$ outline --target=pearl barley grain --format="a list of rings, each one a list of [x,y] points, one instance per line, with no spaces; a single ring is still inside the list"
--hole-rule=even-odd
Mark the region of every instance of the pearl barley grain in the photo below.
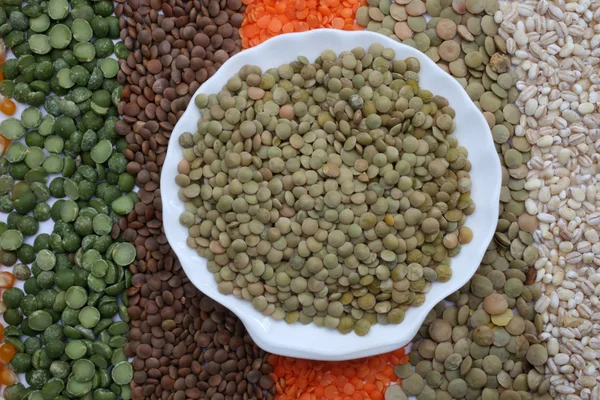
[[[549,380],[548,394],[554,399],[600,399],[599,371],[600,353],[593,349],[600,327],[596,317],[600,311],[598,268],[600,264],[600,247],[594,248],[589,241],[598,239],[600,200],[596,196],[598,185],[597,164],[600,157],[600,115],[598,107],[600,39],[598,28],[600,21],[600,1],[565,2],[556,0],[543,0],[538,2],[503,2],[494,18],[500,25],[498,34],[506,39],[508,52],[513,56],[512,63],[518,78],[517,87],[520,91],[515,104],[525,115],[515,128],[515,135],[525,137],[531,146],[531,158],[527,164],[529,170],[525,178],[525,189],[530,191],[526,206],[527,212],[537,210],[538,225],[532,232],[534,245],[542,258],[534,264],[537,271],[535,281],[540,282],[543,293],[535,305],[543,323],[540,339],[547,347],[549,358],[544,371]],[[529,347],[527,358],[540,373],[545,356],[539,344]]]

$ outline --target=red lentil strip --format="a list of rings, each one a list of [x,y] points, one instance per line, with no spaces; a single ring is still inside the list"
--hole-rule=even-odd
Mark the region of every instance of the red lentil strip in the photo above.
[[[394,366],[408,363],[408,358],[403,348],[392,352],[376,356],[356,360],[336,362],[315,361],[271,355],[268,361],[275,370],[271,375],[275,383],[277,392],[276,399],[283,400],[383,400],[385,391],[391,383],[402,383],[394,374]]]
[[[284,33],[301,32],[319,28],[330,28],[348,30],[362,30],[363,28],[355,22],[356,10],[364,4],[365,0],[243,0],[243,4],[247,5],[240,31],[240,35],[242,39],[242,45],[244,49],[255,46],[274,36]]]

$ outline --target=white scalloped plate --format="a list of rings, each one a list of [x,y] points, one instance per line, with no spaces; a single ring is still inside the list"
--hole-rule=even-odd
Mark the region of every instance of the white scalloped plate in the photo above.
[[[456,112],[457,136],[459,143],[467,148],[472,166],[471,176],[473,183],[471,195],[477,206],[476,211],[468,217],[467,224],[473,230],[474,238],[452,261],[453,276],[447,283],[435,283],[427,295],[425,305],[407,310],[405,321],[398,325],[375,325],[367,336],[360,337],[353,333],[343,335],[334,330],[296,323],[291,325],[265,316],[256,311],[249,302],[219,293],[212,274],[207,270],[205,261],[186,245],[187,229],[179,224],[179,217],[185,207],[178,197],[178,187],[175,183],[178,162],[182,159],[182,149],[178,143],[178,137],[184,132],[194,132],[201,115],[193,100],[173,130],[161,178],[161,188],[164,224],[167,237],[192,283],[202,291],[234,312],[242,321],[255,342],[266,351],[281,355],[318,360],[345,360],[385,353],[402,347],[409,343],[433,306],[464,285],[475,272],[495,231],[501,182],[501,168],[487,123],[461,86],[425,55],[413,48],[398,43],[382,35],[365,31],[349,32],[325,29],[300,33],[285,34],[271,39],[256,47],[241,52],[230,59],[196,93],[212,94],[220,91],[228,79],[246,64],[258,65],[264,70],[291,62],[301,55],[306,56],[312,63],[324,49],[332,49],[337,53],[359,46],[367,48],[375,42],[394,49],[398,58],[415,57],[421,62],[420,83],[422,87],[447,98]]]

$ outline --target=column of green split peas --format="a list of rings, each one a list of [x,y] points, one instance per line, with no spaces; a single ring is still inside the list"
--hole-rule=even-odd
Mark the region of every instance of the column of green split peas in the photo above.
[[[13,57],[4,62],[1,69],[4,79],[0,84],[0,95],[28,106],[18,118],[6,118],[0,124],[0,133],[11,142],[0,162],[0,209],[6,222],[0,222],[0,263],[11,268],[15,278],[25,281],[22,289],[15,287],[6,289],[2,296],[5,308],[4,341],[17,350],[9,365],[14,373],[24,373],[26,382],[13,384],[4,390],[6,400],[33,399],[66,399],[71,398],[105,400],[130,397],[129,383],[134,372],[123,351],[127,340],[128,322],[126,289],[131,285],[131,274],[128,267],[136,258],[135,246],[124,241],[112,228],[119,217],[128,214],[139,199],[133,191],[135,179],[126,172],[127,161],[121,152],[128,144],[113,128],[118,118],[117,106],[122,88],[115,78],[120,68],[113,54],[124,59],[128,53],[122,43],[112,43],[120,34],[119,20],[113,15],[113,3],[109,1],[68,0],[28,1],[2,0],[0,4],[0,35]],[[37,233],[43,221],[50,221],[53,227],[50,233]]]

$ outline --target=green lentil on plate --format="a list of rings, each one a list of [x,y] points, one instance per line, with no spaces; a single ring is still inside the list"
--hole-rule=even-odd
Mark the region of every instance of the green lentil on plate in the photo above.
[[[457,143],[453,110],[445,99],[419,87],[419,62],[415,59],[397,60],[393,50],[374,44],[368,50],[358,48],[338,54],[326,50],[312,63],[297,61],[264,71],[248,64],[232,77],[219,94],[197,94],[195,101],[203,116],[195,133],[183,133],[179,138],[184,160],[178,166],[179,195],[186,208],[179,221],[190,230],[187,243],[207,259],[221,293],[232,294],[252,302],[257,311],[288,322],[315,323],[346,333],[353,330],[360,335],[366,335],[374,323],[401,323],[407,308],[422,305],[433,282],[451,279],[450,258],[472,239],[464,222],[476,206],[470,198],[470,165],[466,149]]]

